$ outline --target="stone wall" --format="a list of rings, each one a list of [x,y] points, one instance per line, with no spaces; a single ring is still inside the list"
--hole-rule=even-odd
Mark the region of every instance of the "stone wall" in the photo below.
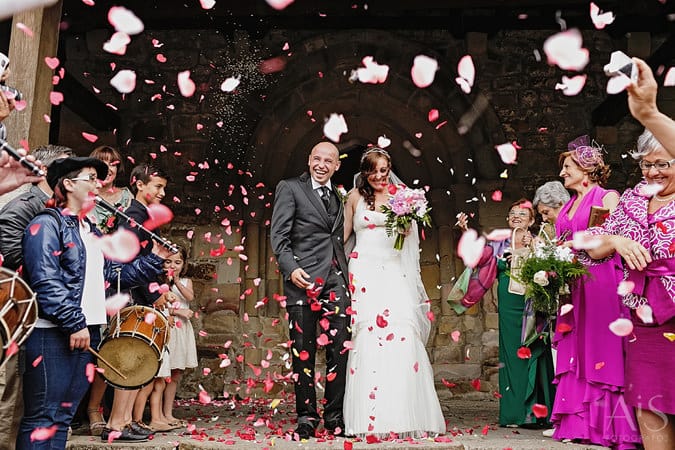
[[[194,396],[200,385],[213,394],[263,395],[263,380],[275,381],[271,393],[289,387],[282,378],[289,373],[288,336],[280,279],[268,239],[274,179],[301,172],[309,147],[303,144],[320,139],[322,118],[303,112],[311,134],[292,135],[283,121],[274,121],[285,108],[302,108],[311,88],[321,98],[321,84],[306,86],[291,98],[282,98],[279,91],[300,86],[292,77],[300,70],[318,80],[325,75],[340,89],[340,75],[346,87],[350,68],[356,68],[361,58],[386,46],[381,32],[362,31],[358,51],[336,45],[332,54],[330,31],[318,40],[318,32],[278,31],[256,40],[237,30],[225,34],[212,30],[147,31],[133,40],[124,56],[114,56],[100,51],[110,32],[101,30],[78,36],[65,36],[63,61],[68,72],[119,112],[123,125],[114,133],[99,133],[67,110],[61,112],[60,142],[86,154],[93,146],[82,138],[81,131],[99,134],[99,143],[118,145],[127,157],[126,166],[150,159],[172,174],[167,202],[177,215],[166,235],[190,248],[190,271],[196,290],[194,327],[200,355],[200,368],[187,373],[180,395]],[[456,384],[455,394],[473,390],[471,380],[480,379],[482,392],[497,391],[498,331],[496,289],[463,316],[457,316],[444,301],[462,267],[454,252],[459,234],[452,226],[456,212],[463,209],[475,214],[474,225],[486,229],[504,226],[509,203],[523,196],[530,198],[538,185],[557,177],[557,155],[571,139],[588,132],[604,144],[614,171],[611,186],[622,190],[636,171],[624,156],[641,130],[630,118],[613,127],[593,128],[589,113],[606,97],[603,67],[613,50],[630,48],[633,55],[645,56],[660,38],[614,41],[604,32],[584,31],[584,43],[591,55],[586,87],[577,97],[566,97],[554,89],[563,74],[536,56],[549,32],[503,31],[491,36],[473,32],[458,40],[444,30],[390,33],[412,49],[423,47],[442,60],[436,84],[451,89],[436,94],[437,107],[451,122],[437,133],[450,133],[427,147],[427,154],[411,162],[412,170],[419,170],[420,185],[429,184],[435,222],[422,244],[422,275],[430,297],[435,319],[428,348],[439,386],[441,378]],[[451,76],[458,59],[467,52],[472,55],[477,69],[476,85],[470,97],[459,94]],[[417,130],[405,130],[413,115],[426,117],[425,99],[416,108],[387,110],[388,129],[382,134],[412,134]],[[109,77],[119,68],[133,68],[139,77],[136,91],[121,98],[108,84]],[[484,113],[465,137],[453,127],[462,113],[457,107],[471,108],[479,97],[488,101]],[[516,140],[521,146],[517,165],[504,166],[491,151],[493,145]],[[261,60],[280,55],[289,57],[288,70],[264,75],[257,68]],[[189,70],[198,90],[192,98],[181,97],[175,84],[178,71]],[[264,144],[280,152],[263,160],[257,139],[273,122],[280,130]],[[229,76],[241,76],[242,85],[233,95],[220,92],[220,84]],[[294,61],[288,53],[329,49],[326,57]],[[662,104],[668,110],[675,109],[672,94],[667,92]],[[490,199],[495,189],[504,192],[500,203]],[[402,149],[391,147],[397,161],[404,157]],[[434,136],[436,124],[427,124],[426,136]],[[405,80],[409,73],[390,74]],[[156,56],[160,53],[167,58],[163,64]],[[281,51],[287,41],[292,50]],[[448,152],[450,159],[440,157],[441,152]],[[351,57],[351,66],[340,66]],[[324,99],[330,109],[332,96]]]

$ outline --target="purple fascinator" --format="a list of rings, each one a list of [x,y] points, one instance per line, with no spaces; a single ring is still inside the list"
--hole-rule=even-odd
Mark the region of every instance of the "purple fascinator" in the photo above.
[[[602,154],[603,150],[595,141],[591,142],[589,135],[583,135],[568,143],[568,150],[571,154],[572,159],[583,169],[591,169],[599,165],[603,165],[604,162]]]

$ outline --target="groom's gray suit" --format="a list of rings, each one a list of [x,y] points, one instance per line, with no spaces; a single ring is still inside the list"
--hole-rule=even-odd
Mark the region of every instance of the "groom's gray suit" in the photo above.
[[[347,308],[350,304],[348,285],[348,267],[343,248],[344,222],[343,205],[334,189],[331,193],[329,207],[325,206],[317,192],[313,189],[311,177],[307,172],[298,177],[281,181],[276,189],[271,228],[271,243],[284,279],[284,288],[289,316],[290,337],[293,342],[293,370],[298,378],[295,385],[298,424],[307,423],[315,429],[320,419],[317,409],[314,376],[317,322],[325,317],[329,324],[328,330],[320,329],[329,338],[329,343],[325,346],[327,367],[325,396],[324,421],[327,429],[343,428],[342,404],[344,396],[347,359],[348,355],[344,343],[351,338]],[[310,281],[323,286],[318,295],[295,285],[290,279],[292,272],[300,267],[310,275]]]

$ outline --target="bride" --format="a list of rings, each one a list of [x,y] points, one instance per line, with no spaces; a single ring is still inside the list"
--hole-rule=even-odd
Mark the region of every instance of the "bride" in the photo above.
[[[350,279],[353,284],[352,307],[352,320],[353,348],[349,353],[344,410],[346,434],[362,437],[369,435],[388,437],[394,433],[400,437],[422,437],[445,432],[446,427],[434,385],[433,372],[425,348],[430,328],[428,300],[421,281],[419,263],[419,241],[416,224],[412,226],[401,251],[393,249],[395,236],[386,236],[385,217],[380,207],[388,201],[388,184],[401,182],[391,171],[391,160],[387,151],[372,147],[361,157],[360,170],[345,205],[345,243],[353,231],[356,241],[349,264]]]

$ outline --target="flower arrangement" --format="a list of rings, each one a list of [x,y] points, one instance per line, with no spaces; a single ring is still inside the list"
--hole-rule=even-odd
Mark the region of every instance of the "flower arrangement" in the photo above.
[[[336,192],[340,201],[344,204],[347,200],[348,196],[348,191],[343,187],[345,186],[341,184],[336,186]]]
[[[386,216],[385,226],[388,237],[397,234],[394,246],[395,250],[402,250],[406,234],[410,227],[413,221],[425,226],[431,226],[430,209],[423,189],[411,189],[402,184],[396,185],[390,184],[388,188],[390,198],[387,204],[381,206],[382,211]]]
[[[588,273],[587,268],[578,261],[571,248],[562,246],[556,241],[537,240],[533,250],[520,267],[520,273],[517,279],[526,286],[525,298],[531,299],[533,310],[551,316],[557,313],[559,296],[569,294],[569,282]]]

